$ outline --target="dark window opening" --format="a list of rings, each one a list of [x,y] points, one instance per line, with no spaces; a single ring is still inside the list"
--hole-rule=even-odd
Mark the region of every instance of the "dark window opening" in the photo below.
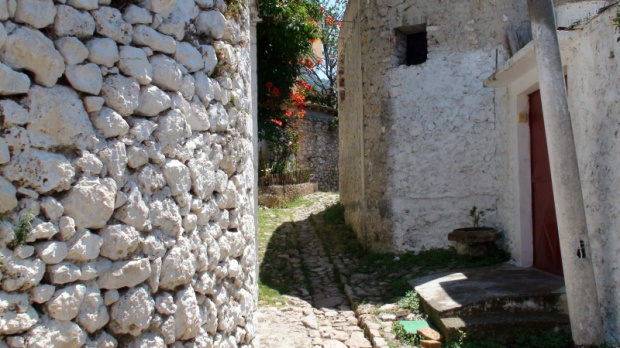
[[[428,53],[427,33],[425,32],[421,32],[407,35],[406,63],[407,66],[418,65],[426,62]]]
[[[426,28],[426,24],[417,24],[419,25],[404,26],[395,29],[395,36],[396,42],[395,53],[398,60],[398,64],[408,66],[421,64],[427,61],[428,55],[428,44]]]

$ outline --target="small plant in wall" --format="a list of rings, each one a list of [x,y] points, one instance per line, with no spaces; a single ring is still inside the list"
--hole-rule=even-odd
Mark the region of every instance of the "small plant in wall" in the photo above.
[[[14,231],[14,236],[13,240],[9,243],[9,247],[15,247],[26,244],[28,234],[32,228],[32,223],[35,219],[35,215],[32,210],[28,210],[24,215],[20,217],[19,223],[17,227]]]

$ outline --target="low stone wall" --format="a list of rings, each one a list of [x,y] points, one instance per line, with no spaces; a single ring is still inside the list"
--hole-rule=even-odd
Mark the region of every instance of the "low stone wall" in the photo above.
[[[299,197],[318,191],[318,183],[302,183],[304,184],[285,185],[259,186],[259,192],[258,201],[259,205],[269,207],[279,207]]]
[[[0,0],[0,277],[0,347],[168,347],[247,347],[253,345],[255,333],[254,315],[257,287],[255,224],[254,220],[250,67],[250,21],[247,6],[234,13],[227,12],[225,1],[183,0],[130,1],[90,0],[24,0],[12,1]]]

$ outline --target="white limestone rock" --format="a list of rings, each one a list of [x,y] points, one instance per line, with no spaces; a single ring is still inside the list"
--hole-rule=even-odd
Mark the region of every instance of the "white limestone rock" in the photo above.
[[[185,193],[189,191],[191,187],[191,179],[189,170],[184,164],[177,160],[167,160],[162,167],[162,171],[165,177],[173,195],[179,195]]]
[[[75,233],[76,232],[75,225],[73,218],[65,216],[62,216],[59,220],[59,225],[60,239],[64,241],[69,240]]]
[[[165,179],[159,168],[151,165],[146,165],[139,171],[138,178],[138,182],[140,189],[143,193],[147,195],[151,195],[165,186]]]
[[[89,41],[87,45],[89,52],[88,58],[91,62],[109,67],[113,67],[116,62],[119,61],[120,57],[117,45],[115,41],[107,38],[96,38]]]
[[[195,90],[195,83],[194,78],[191,74],[187,74],[182,77],[184,78],[183,79],[182,84],[180,90],[179,90],[184,98],[190,99],[193,97]]]
[[[72,238],[67,242],[68,246],[68,253],[66,257],[67,260],[82,261],[87,261],[96,259],[99,255],[101,246],[103,242],[102,238],[97,235],[90,232],[84,228],[80,228]]]
[[[103,166],[101,160],[91,153],[87,151],[82,151],[81,155],[75,162],[75,166],[81,170],[84,174],[88,176],[93,175],[97,175],[101,173]]]
[[[34,328],[30,330],[26,336],[26,346],[29,348],[47,348],[51,347],[64,348],[77,348],[81,347],[85,344],[87,336],[83,329],[78,325],[72,322],[66,322],[52,319],[47,316],[43,316],[41,320]]]
[[[195,23],[197,32],[203,34],[210,36],[215,39],[220,39],[224,35],[226,26],[226,19],[222,13],[218,11],[203,11],[197,18]]]
[[[14,101],[9,99],[0,100],[0,114],[2,114],[4,119],[3,124],[3,128],[9,128],[13,126],[17,126],[24,125],[28,120],[28,111],[23,107]]]
[[[132,26],[124,21],[121,13],[118,9],[110,7],[100,7],[100,8],[92,12],[96,25],[97,33],[105,37],[112,39],[117,42],[126,45],[131,44],[133,31]]]
[[[196,131],[201,132],[210,130],[210,122],[207,110],[202,102],[196,99],[190,103],[190,113],[185,115],[188,124],[192,127],[192,131]]]
[[[194,74],[195,86],[195,93],[199,98],[205,105],[209,105],[209,103],[215,98],[214,84],[211,79],[210,79],[202,72],[198,72]]]
[[[177,0],[144,0],[141,5],[149,10],[162,16],[163,17],[167,17],[175,8],[177,4]]]
[[[78,38],[69,36],[70,37],[63,37],[55,41],[55,45],[63,57],[66,65],[74,65],[82,63],[89,55],[89,51],[86,47]]]
[[[126,294],[122,296],[120,300],[112,305],[111,312],[111,319],[109,328],[113,334],[129,334],[133,336],[138,336],[144,331],[148,329],[151,320],[151,316],[154,310],[154,302],[147,290],[143,287],[138,287],[129,290]]]
[[[211,75],[215,69],[217,65],[218,61],[217,55],[214,47],[210,45],[202,45],[201,48],[203,52],[204,69],[207,75]]]
[[[101,92],[106,104],[123,116],[130,116],[139,104],[139,100],[140,86],[135,78],[129,78],[119,75],[113,75],[106,78]]]
[[[83,100],[84,105],[85,109],[88,113],[95,112],[101,110],[103,106],[105,101],[104,98],[100,97],[90,96],[85,96]]]
[[[204,295],[211,294],[213,289],[215,285],[215,275],[208,272],[204,272],[199,274],[196,280],[193,280],[192,284],[196,292]]]
[[[140,234],[135,228],[125,225],[110,225],[99,231],[99,235],[103,240],[103,244],[100,252],[101,256],[107,257],[108,259],[115,260],[119,260],[127,258],[127,256],[133,253],[140,246]]]
[[[177,62],[171,58],[163,55],[154,55],[148,59],[153,67],[153,84],[165,90],[172,91],[177,91],[181,88],[183,80],[183,75]]]
[[[72,6],[78,9],[85,10],[87,11],[97,9],[100,3],[96,0],[67,0],[68,5]]]
[[[51,87],[55,85],[59,77],[64,73],[65,67],[63,58],[55,48],[53,42],[37,30],[22,26],[13,31],[8,37],[5,44],[0,52],[0,57],[3,63],[14,69],[25,69],[34,73],[36,82],[46,87]]]
[[[81,268],[80,266],[81,275],[79,279],[79,280],[84,281],[89,281],[94,279],[98,277],[98,270],[96,267],[96,263],[94,262],[88,262],[86,263],[82,263]]]
[[[91,63],[83,65],[75,65],[67,66],[65,73],[67,79],[73,88],[79,91],[94,95],[98,95],[101,90],[103,83],[103,79],[101,74],[101,70],[97,64]]]
[[[160,279],[160,288],[166,290],[172,291],[177,287],[190,283],[190,282],[196,271],[196,258],[190,249],[190,241],[184,238],[179,238],[177,243],[168,253],[162,261],[162,267]]]
[[[91,114],[90,118],[94,126],[99,132],[102,135],[106,138],[116,137],[127,134],[129,131],[129,125],[122,116],[112,109],[104,106],[101,110],[95,113]]]
[[[161,146],[164,154],[171,156],[174,155],[176,146],[181,144],[185,139],[191,137],[191,128],[181,113],[177,110],[174,109],[167,112],[166,115],[159,118],[159,125],[157,129],[154,133],[155,138],[159,140]]]
[[[2,290],[9,292],[27,290],[39,284],[45,272],[45,265],[41,260],[36,258],[32,260],[28,259],[24,260],[20,259],[13,255],[13,253],[7,249],[3,254],[3,265]]]
[[[78,313],[86,292],[86,286],[79,284],[77,285],[73,285],[57,290],[52,297],[46,304],[47,312],[52,318],[62,321],[69,321],[76,317]]]
[[[56,15],[56,9],[52,0],[18,0],[14,18],[15,22],[20,23],[24,23],[38,29],[43,28],[53,23]]]
[[[33,149],[29,149],[14,157],[9,164],[5,167],[4,174],[6,178],[14,182],[19,182],[23,185],[33,189],[38,193],[57,192],[63,191],[69,189],[73,178],[75,174],[75,170],[68,159],[61,155],[44,151]]]
[[[8,5],[8,1],[6,0],[0,0],[0,21],[4,21],[7,20],[10,16]]]
[[[128,24],[152,24],[153,17],[149,10],[132,4],[124,9],[123,18]]]
[[[167,93],[166,93],[156,86],[149,85],[141,87],[139,98],[139,106],[135,109],[135,113],[142,116],[153,117],[170,108],[172,104],[171,100]]]
[[[201,156],[196,158],[191,159],[188,163],[192,180],[192,190],[196,196],[203,200],[210,198],[215,188],[216,182],[215,172],[212,164],[206,156]]]
[[[127,163],[126,146],[121,140],[113,140],[108,143],[108,147],[99,152],[99,157],[105,165],[108,171],[108,175],[112,177],[116,182],[118,188],[124,186],[128,178],[125,173]]]
[[[168,348],[163,338],[153,333],[148,333],[132,340],[128,342],[126,347],[129,348]]]
[[[161,273],[162,260],[160,257],[151,261],[151,274],[149,277],[147,282],[152,293],[156,293],[159,289],[159,284]]]
[[[28,128],[31,138],[31,142],[33,146],[44,148],[56,147],[60,146],[75,149],[84,149],[94,145],[97,141],[92,125],[77,93],[68,87],[60,86],[49,88],[44,88],[34,85],[30,90],[27,102],[30,111]]]
[[[100,334],[95,337],[94,340],[88,339],[86,343],[85,348],[114,348],[118,347],[118,342],[115,338],[104,331],[101,331]]]
[[[30,87],[30,79],[27,75],[13,70],[8,66],[0,63],[0,95],[11,95],[27,93]]]
[[[204,68],[204,62],[201,54],[195,47],[190,44],[186,42],[182,42],[177,45],[175,55],[174,53],[174,58],[186,68],[190,72],[194,72],[200,70]]]
[[[28,294],[7,293],[0,291],[0,335],[10,335],[23,333],[31,328],[38,322],[39,318],[37,311],[29,304]]]
[[[109,290],[105,292],[104,299],[104,303],[107,307],[108,306],[118,301],[120,298],[119,292],[116,290]]]
[[[76,265],[72,263],[68,262],[63,262],[55,265],[49,266],[48,265],[47,272],[49,280],[52,284],[65,284],[74,282],[78,281],[81,277],[81,269]]]
[[[164,34],[173,36],[177,40],[181,41],[185,36],[188,19],[182,14],[178,11],[173,11],[169,16],[165,18],[162,22],[157,28],[158,31]]]
[[[172,199],[165,199],[163,200],[155,200],[151,202],[149,206],[150,210],[149,215],[153,227],[161,229],[171,237],[177,237],[182,231],[182,218],[180,214],[179,208]]]
[[[93,333],[105,326],[109,321],[110,317],[101,295],[100,290],[96,287],[88,287],[85,294],[75,321],[89,333]]]
[[[122,46],[120,49],[120,59],[119,68],[124,74],[135,78],[140,84],[144,85],[150,83],[152,80],[152,68],[144,51],[141,49],[129,46]]]
[[[82,38],[92,37],[95,30],[95,22],[92,16],[87,12],[81,12],[70,6],[62,5],[58,5],[56,18],[54,22],[54,33],[58,36],[70,36]]]
[[[141,46],[147,46],[154,51],[170,54],[175,54],[177,44],[174,38],[170,36],[162,34],[150,27],[145,25],[137,25],[133,31],[133,44]]]
[[[131,189],[128,198],[127,203],[117,210],[114,216],[117,219],[128,225],[133,227],[139,231],[143,231],[150,225],[148,220],[149,214],[149,209],[144,201],[141,193],[138,187],[134,184]]]
[[[16,188],[12,184],[2,177],[0,175],[0,213],[4,213],[12,210],[17,206],[18,202],[16,196]]]
[[[163,315],[173,315],[177,309],[177,305],[175,304],[173,296],[170,293],[164,292],[156,298],[156,308],[157,312]]]
[[[26,259],[28,258],[34,254],[34,247],[30,245],[19,245],[13,249],[13,255],[18,258],[22,259]]]
[[[45,242],[40,242],[35,245],[35,249],[39,258],[46,264],[56,264],[64,260],[68,253],[68,249],[66,243],[58,241],[49,241]]]
[[[43,198],[40,205],[43,211],[48,218],[52,221],[58,221],[64,212],[64,209],[60,203],[54,197],[47,197]]]
[[[55,291],[55,286],[47,284],[43,284],[36,287],[31,290],[32,301],[39,304],[44,303],[49,301],[49,300],[53,295]]]
[[[142,242],[142,252],[150,258],[148,259],[154,260],[165,256],[166,249],[164,243],[160,239],[153,235],[149,235],[144,238]],[[157,280],[158,281],[157,285],[159,286],[159,276]]]
[[[98,280],[98,284],[100,288],[113,290],[125,287],[133,287],[145,281],[151,275],[151,267],[148,259],[144,258],[142,259],[127,261],[118,261],[113,263],[111,268],[100,273]]]
[[[175,321],[175,335],[177,340],[188,340],[196,337],[200,331],[201,323],[201,316],[195,293],[192,287],[190,286],[178,291],[175,297],[175,302],[177,309],[174,315]]]
[[[137,146],[130,146],[127,151],[128,162],[128,166],[134,169],[138,168],[148,163],[148,153],[143,147]]]
[[[207,111],[209,115],[210,119],[211,129],[209,129],[213,132],[223,132],[227,131],[230,121],[228,117],[228,114],[224,108],[220,103],[210,105]]]
[[[75,222],[76,226],[83,228],[103,228],[113,213],[115,204],[114,203],[117,188],[114,180],[110,178],[102,179],[91,177],[89,178],[81,178],[61,201],[65,209],[65,214],[73,218]]]
[[[148,139],[157,127],[156,123],[149,120],[142,119],[138,119],[134,118],[132,127],[129,133],[135,138],[137,142],[142,142]]]
[[[169,317],[165,319],[158,331],[163,336],[165,343],[170,345],[171,344],[175,343],[176,339],[175,337],[176,331],[175,319],[174,316],[169,316]]]

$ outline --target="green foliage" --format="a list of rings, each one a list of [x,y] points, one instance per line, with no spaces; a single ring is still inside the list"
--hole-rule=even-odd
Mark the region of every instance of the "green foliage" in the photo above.
[[[513,346],[517,347],[526,348],[562,348],[566,347],[567,343],[570,339],[567,335],[559,331],[551,330],[537,333],[530,331],[525,332],[516,338]]]
[[[482,217],[484,217],[484,211],[480,210],[475,206],[474,205],[470,211],[469,210],[469,215],[472,220],[473,225],[474,229],[475,227],[479,227],[479,223]]]
[[[420,343],[420,336],[416,333],[410,333],[405,330],[403,325],[402,325],[397,321],[392,322],[392,332],[399,341],[405,344],[409,345],[418,346]]]
[[[412,290],[406,293],[406,295],[397,302],[397,305],[401,308],[409,310],[413,313],[418,314],[420,313],[420,300],[418,296],[416,291]]]
[[[448,342],[446,346],[448,348],[506,348],[501,345],[478,337],[472,334],[461,331],[459,331],[460,335],[459,339],[456,341]]]
[[[264,21],[257,26],[258,115],[259,131],[259,139],[266,140],[269,144],[272,156],[278,165],[272,172],[280,174],[290,155],[298,151],[299,135],[294,126],[297,118],[286,114],[287,105],[291,103],[290,96],[296,81],[301,72],[304,62],[303,58],[311,54],[311,41],[320,36],[320,29],[318,25],[322,15],[320,7],[316,0],[259,0],[260,14]]]
[[[328,128],[329,131],[334,132],[338,130],[339,122],[339,121],[338,117],[334,117],[329,121]]]
[[[226,13],[226,17],[231,18],[238,18],[243,14],[243,10],[247,7],[246,6],[243,0],[225,0],[227,7]]]
[[[613,25],[617,27],[617,30],[620,30],[620,1],[617,5],[617,14],[615,18],[612,22]],[[620,37],[619,38],[618,36],[617,41],[620,42]]]
[[[35,216],[32,210],[28,210],[25,214],[21,216],[18,226],[14,231],[14,238],[9,244],[10,247],[14,247],[25,244],[27,240],[28,234],[32,228],[32,223],[35,218]]]

